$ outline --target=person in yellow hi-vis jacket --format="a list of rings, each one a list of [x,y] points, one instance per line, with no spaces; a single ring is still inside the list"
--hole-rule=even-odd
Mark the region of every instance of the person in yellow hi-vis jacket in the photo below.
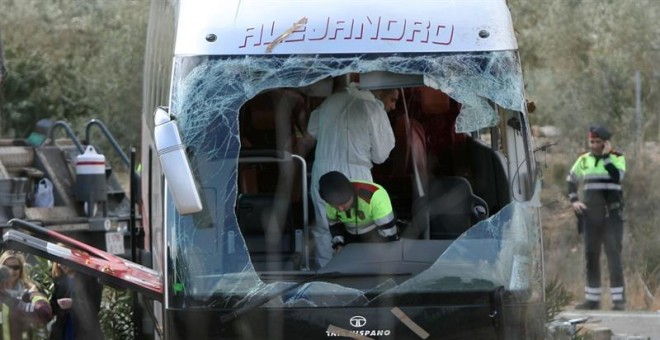
[[[569,197],[573,208],[578,217],[584,219],[583,232],[585,247],[586,273],[585,300],[582,304],[577,305],[575,309],[599,309],[601,300],[600,253],[603,245],[607,257],[610,279],[610,292],[614,310],[625,310],[625,299],[624,280],[621,257],[623,230],[623,198],[621,182],[626,170],[625,159],[623,155],[615,151],[610,142],[611,133],[605,128],[601,126],[592,126],[589,130],[589,138],[590,151],[579,156],[571,169],[567,178]],[[584,198],[580,200],[577,192],[580,181],[584,183]]]
[[[395,216],[388,193],[382,186],[372,182],[355,180],[351,181],[339,171],[332,171],[322,176],[319,181],[319,194],[326,203],[326,213],[332,239],[331,240],[334,253],[340,252],[344,245],[355,242],[382,242],[395,241],[399,239]]]

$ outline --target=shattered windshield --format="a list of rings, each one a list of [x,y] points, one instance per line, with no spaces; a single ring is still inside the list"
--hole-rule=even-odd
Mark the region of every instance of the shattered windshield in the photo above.
[[[176,116],[203,199],[204,211],[186,217],[177,214],[171,199],[167,202],[168,304],[174,306],[235,308],[253,303],[263,296],[273,297],[263,302],[264,306],[310,307],[366,305],[393,294],[494,290],[498,288],[529,291],[537,300],[543,295],[540,258],[540,230],[536,199],[520,203],[514,199],[502,204],[487,218],[477,223],[455,240],[403,239],[398,243],[350,245],[326,267],[315,270],[309,268],[302,253],[309,254],[308,232],[292,234],[291,247],[297,254],[292,255],[294,265],[274,268],[259,265],[259,254],[249,250],[246,241],[255,231],[239,226],[240,201],[244,194],[238,168],[247,167],[244,156],[246,145],[241,139],[241,118],[246,102],[266,90],[286,88],[301,88],[318,83],[328,78],[353,73],[384,71],[400,74],[423,75],[424,86],[441,91],[460,105],[455,118],[455,133],[470,133],[499,124],[498,107],[517,112],[524,112],[523,81],[516,51],[427,55],[289,56],[186,57],[176,59],[170,112]],[[259,154],[258,160],[291,159],[280,155]],[[369,260],[376,253],[380,266]],[[267,197],[256,195],[253,199],[263,201]],[[265,173],[266,165],[257,165]]]

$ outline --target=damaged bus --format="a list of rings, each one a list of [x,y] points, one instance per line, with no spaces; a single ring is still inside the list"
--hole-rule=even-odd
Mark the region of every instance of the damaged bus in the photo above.
[[[175,16],[176,31],[171,85],[145,100],[145,149],[150,158],[142,160],[156,183],[164,170],[166,185],[147,187],[142,191],[162,194],[143,198],[159,213],[150,215],[158,267],[164,273],[164,306],[165,334],[174,339],[195,337],[256,339],[323,338],[355,334],[373,338],[540,338],[544,320],[541,233],[538,211],[538,185],[525,102],[523,80],[510,15],[505,1],[439,1],[203,1],[172,3],[173,8],[154,2],[152,25],[169,25]],[[399,88],[401,92],[396,111],[389,115],[396,143],[387,161],[372,168],[373,180],[388,190],[397,218],[408,223],[398,242],[349,244],[322,268],[314,268],[314,241],[309,231],[314,222],[310,199],[310,170],[316,157],[304,135],[305,121],[322,100],[353,80],[363,90]],[[157,89],[164,74],[155,71],[146,82],[147,90]],[[152,49],[153,58],[168,62],[168,51]],[[163,30],[154,28],[151,34],[163,34]],[[179,132],[177,139],[165,134]]]
[[[312,339],[335,338],[392,339],[543,339],[545,317],[539,186],[526,105],[522,72],[510,13],[505,0],[371,1],[162,0],[152,2],[145,67],[142,150],[142,214],[152,266],[163,284],[157,291],[141,283],[130,286],[157,300],[153,309],[155,327],[165,339]],[[316,266],[312,226],[316,223],[311,200],[311,169],[317,156],[305,128],[311,114],[328,96],[349,86],[362,91],[397,88],[400,94],[395,110],[387,114],[396,143],[387,160],[372,167],[373,181],[386,188],[401,228],[399,241],[384,243],[349,243],[324,266]]]

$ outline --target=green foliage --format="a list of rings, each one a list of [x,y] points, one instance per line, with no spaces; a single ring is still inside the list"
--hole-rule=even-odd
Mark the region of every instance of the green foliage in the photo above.
[[[106,286],[104,287],[99,317],[101,327],[106,339],[119,339],[126,340],[134,338],[134,331],[132,303],[132,296],[130,291],[126,290],[119,290]],[[50,272],[50,262],[43,258],[31,255],[29,254],[27,264],[29,273],[34,282],[38,284],[44,294],[50,297],[53,291],[54,285]],[[45,336],[40,338],[48,339]]]
[[[12,72],[8,73],[3,81],[2,97],[7,99],[0,102],[0,110],[3,122],[10,122],[8,126],[4,126],[5,129],[18,130],[23,130],[23,127],[33,122],[40,114],[40,109],[46,107],[50,106],[48,98],[45,98],[40,90],[47,83],[45,71],[43,67],[43,61],[39,56],[32,55],[18,61],[13,67]],[[8,48],[5,52],[9,58],[12,51]],[[17,134],[22,136],[27,131],[17,131]]]
[[[53,290],[54,284],[50,272],[50,266],[49,261],[43,258],[38,257],[34,256],[28,256],[29,260],[27,262],[28,272],[33,281],[38,285],[40,289],[46,296],[50,296]]]
[[[660,286],[660,248],[658,248],[658,239],[657,235],[658,231],[657,222],[639,221],[632,231],[632,238],[637,246],[633,250],[632,248],[630,257],[634,259],[636,271],[640,273],[642,279],[648,286],[652,292],[656,291]],[[651,235],[656,235],[656,237],[650,236]]]
[[[630,234],[630,241],[632,245],[624,249],[624,253],[629,260],[629,264],[634,264],[634,271],[638,273],[653,292],[660,287],[660,249],[657,245],[660,241],[660,211],[657,207],[660,200],[660,193],[657,189],[660,185],[660,174],[655,170],[660,163],[651,152],[642,151],[638,153],[639,159],[634,159],[630,162],[625,181],[626,186],[625,197],[626,204],[624,218],[625,226]]]
[[[106,124],[122,146],[127,150],[129,146],[139,146],[141,101],[141,79],[149,0],[110,1],[98,0],[82,1],[70,0],[48,1],[30,1],[0,0],[0,19],[7,72],[0,94],[0,136],[25,138],[38,120],[44,118],[67,121],[75,131],[83,131],[84,123],[93,118],[99,119]]]
[[[657,112],[660,107],[660,95],[653,85],[659,73],[657,59],[660,55],[660,51],[657,39],[660,29],[657,23],[660,16],[660,4],[653,0],[625,1],[577,1],[508,0],[516,29],[527,85],[527,93],[536,102],[537,111],[532,117],[534,124],[549,124],[559,126],[571,140],[584,139],[584,128],[593,121],[609,125],[615,133],[619,145],[631,143],[638,136],[645,134],[655,139],[659,133],[648,133],[652,130],[659,131]],[[636,104],[634,75],[637,70],[641,72],[642,118],[648,123],[642,124],[642,131],[637,131],[634,116]]]
[[[559,313],[563,311],[564,306],[570,304],[573,298],[572,294],[565,288],[559,279],[555,278],[554,279],[546,281],[545,293],[546,297],[546,322],[552,321]]]
[[[3,100],[0,104],[3,120],[8,123],[4,128],[12,132],[15,138],[26,137],[34,126],[35,122],[45,116],[54,119],[65,119],[69,116],[84,115],[87,109],[81,101],[81,93],[74,92],[74,87],[67,83],[75,82],[75,78],[70,69],[58,66],[55,73],[48,69],[47,60],[42,56],[35,54],[31,54],[22,57],[12,64],[11,69],[3,83]],[[15,51],[7,47],[6,52],[9,60],[13,59]],[[51,84],[60,84],[59,89]]]
[[[102,305],[99,315],[102,329],[107,339],[122,339],[126,340],[134,338],[134,333],[132,297],[131,292],[127,290],[117,290],[106,286],[104,290]]]

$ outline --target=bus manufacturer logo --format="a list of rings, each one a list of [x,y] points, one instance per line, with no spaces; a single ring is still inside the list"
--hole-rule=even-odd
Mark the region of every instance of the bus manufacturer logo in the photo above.
[[[365,326],[366,324],[366,318],[362,316],[353,316],[349,321],[351,325],[351,326],[359,328]]]

